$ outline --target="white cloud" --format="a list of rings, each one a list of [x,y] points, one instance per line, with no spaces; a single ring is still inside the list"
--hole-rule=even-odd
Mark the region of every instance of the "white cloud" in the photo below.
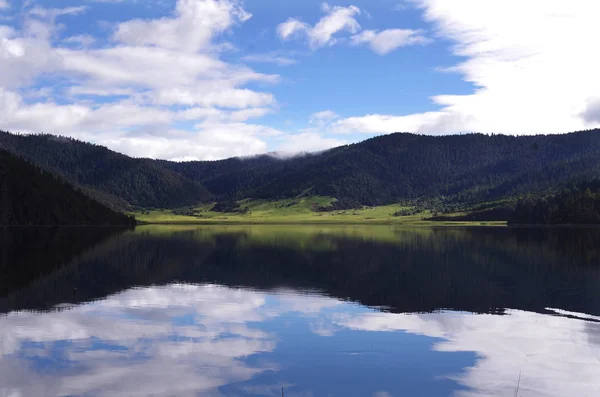
[[[289,18],[288,20],[278,25],[277,32],[281,39],[285,40],[297,33],[302,32],[308,31],[310,28],[310,26],[294,18]]]
[[[123,128],[146,124],[170,122],[173,118],[173,114],[166,110],[158,110],[154,108],[139,105],[126,101],[111,103],[94,108],[80,104],[66,105],[60,105],[50,102],[37,103],[30,105],[25,103],[19,95],[0,89],[0,117],[6,129],[30,133],[43,132],[55,134],[65,134],[82,138],[99,138],[94,136],[94,132],[103,132],[108,133]]]
[[[114,35],[115,39],[130,45],[151,45],[169,49],[174,49],[192,52],[196,52],[207,47],[215,35],[224,32],[238,22],[243,22],[251,18],[251,14],[247,13],[241,6],[237,0],[178,0],[174,16],[170,18],[164,18],[152,20],[134,20],[125,22],[119,25]]]
[[[348,144],[348,140],[339,139],[335,137],[327,136],[331,131],[331,126],[339,117],[333,110],[324,110],[311,115],[309,119],[309,127],[302,129],[298,133],[281,135],[278,139],[279,143],[276,149],[281,157],[288,157],[307,152],[319,152],[328,149]]]
[[[17,32],[14,28],[0,25],[0,71],[0,88],[14,88],[31,83],[33,79],[42,72],[52,72],[59,68],[61,63],[60,57],[52,51],[49,39],[53,28],[28,19],[21,33]]]
[[[379,55],[385,55],[403,46],[427,43],[431,40],[424,36],[422,31],[407,29],[389,29],[381,31],[367,30],[361,32],[361,26],[355,18],[359,15],[364,14],[371,18],[369,14],[355,6],[342,7],[329,5],[325,2],[322,7],[326,14],[314,27],[295,18],[291,18],[277,26],[277,31],[280,38],[284,40],[306,36],[312,49],[334,45],[341,40],[335,35],[341,32],[348,32],[352,36],[340,38],[344,41],[348,41],[353,45],[366,45]]]
[[[392,7],[392,11],[404,11],[410,8],[410,7],[407,3],[401,2]]]
[[[226,114],[230,121],[239,122],[246,121],[250,119],[259,118],[271,113],[273,110],[269,108],[249,108],[247,109],[243,109]]]
[[[448,133],[464,131],[490,132],[516,134],[559,133],[600,126],[594,104],[600,90],[600,80],[596,78],[600,65],[600,54],[590,50],[588,38],[598,36],[598,29],[593,17],[600,12],[600,3],[586,0],[577,0],[572,2],[499,0],[495,1],[462,0],[451,2],[443,0],[419,0],[415,3],[422,9],[425,19],[435,25],[438,36],[454,41],[453,52],[468,59],[449,70],[461,74],[466,81],[476,85],[474,93],[466,95],[440,95],[433,97],[433,102],[441,107],[441,111],[403,116],[375,115],[340,120],[337,126],[338,130],[372,133],[399,131],[431,133]]]
[[[404,116],[397,116],[376,114],[359,117],[352,117],[338,120],[330,125],[329,130],[334,133],[341,133],[345,134],[354,133],[363,133],[374,134],[383,133],[406,132],[429,134],[445,134],[465,132],[464,127],[470,121],[465,119],[462,115],[449,112],[427,112],[429,113],[416,114]]]
[[[310,120],[311,125],[320,121],[325,121],[335,119],[339,117],[336,113],[330,110],[323,110],[325,111],[318,112],[311,115]]]
[[[584,111],[582,115],[583,119],[588,123],[592,124],[596,123],[600,123],[600,98],[590,98]]]
[[[353,6],[345,7],[335,6],[331,7],[324,3],[324,11],[328,13],[310,30],[309,35],[310,45],[314,48],[334,44],[336,40],[333,36],[340,31],[347,31],[354,34],[360,30],[360,26],[354,17],[361,13],[360,8]]]
[[[472,131],[520,134],[563,132],[600,126],[600,81],[596,77],[600,64],[600,55],[590,49],[587,39],[598,34],[593,16],[600,12],[600,5],[590,1],[576,0],[570,3],[533,1],[529,2],[459,0],[450,4],[441,0],[412,0],[407,4],[421,10],[425,19],[435,28],[435,36],[455,44],[449,49],[466,60],[444,71],[458,73],[476,88],[471,95],[436,95],[432,99],[438,110],[414,114],[370,114],[344,118],[311,119],[306,129],[286,137],[284,131],[277,131],[277,138],[269,141],[269,127],[244,123],[277,111],[279,104],[267,85],[280,82],[281,76],[257,72],[244,64],[230,62],[220,53],[231,45],[225,41],[227,33],[250,17],[238,0],[179,0],[171,13],[161,18],[124,21],[114,26],[112,41],[86,36],[63,37],[62,22],[70,23],[87,8],[46,9],[29,5],[7,25],[0,23],[0,128],[24,132],[54,132],[106,144],[112,149],[136,155],[162,156],[172,152],[179,158],[212,158],[271,149],[266,142],[273,142],[286,149],[315,150],[346,142],[330,135],[334,133],[386,133],[399,131],[438,134]],[[303,37],[314,49],[340,43],[365,46],[382,55],[408,44],[423,44],[427,39],[422,32],[403,29],[361,30],[358,18],[366,12],[353,6],[344,7],[323,5],[324,16],[313,25],[293,18],[278,26],[278,34],[284,41]],[[240,57],[242,62],[269,63],[285,66],[294,62],[286,52],[265,52]],[[179,121],[194,125],[183,138]],[[166,137],[177,137],[171,146],[159,140],[161,133]],[[218,132],[229,136],[218,140],[212,135]],[[39,88],[41,81],[53,83]],[[142,130],[153,134],[140,135]]]
[[[320,112],[315,113],[310,116],[309,123],[311,127],[324,130],[335,120],[340,117],[334,112],[330,110],[325,110]]]
[[[29,11],[29,15],[34,16],[41,18],[55,18],[60,16],[81,14],[87,10],[87,6],[81,6],[61,8],[54,8],[50,9],[38,6],[36,6]]]
[[[249,124],[235,121],[235,116],[229,121],[212,121],[198,124],[194,130],[174,130],[167,127],[161,129],[160,126],[140,129],[129,133],[116,136],[108,136],[99,140],[99,144],[111,147],[118,147],[135,157],[166,158],[180,161],[184,160],[215,160],[233,156],[241,157],[261,154],[267,152],[268,148],[264,138],[283,135],[283,132],[272,128],[256,124]],[[245,118],[240,116],[237,120]]]
[[[97,41],[96,40],[93,36],[85,34],[80,34],[82,35],[77,35],[69,37],[64,40],[67,43],[80,44],[78,45],[85,46],[89,46],[95,43]]]
[[[314,49],[321,47],[334,45],[338,40],[333,35],[343,31],[354,33],[360,31],[360,26],[355,17],[362,12],[358,7],[354,6],[343,7],[339,6],[329,6],[326,2],[323,6],[323,11],[327,14],[313,27],[292,17],[277,27],[277,31],[281,39],[286,40],[296,35],[305,34],[309,41],[309,45]]]
[[[259,54],[249,55],[242,58],[242,60],[246,62],[259,63],[271,63],[275,64],[279,66],[289,66],[295,64],[296,60],[286,56],[279,55],[276,53],[267,53],[263,54]]]
[[[367,44],[374,52],[380,55],[385,55],[401,47],[410,45],[421,44],[428,44],[431,40],[424,36],[423,36],[421,31],[406,29],[390,29],[378,32],[371,30],[366,30],[358,34],[351,37],[352,43],[355,45]]]
[[[245,89],[228,89],[216,91],[203,92],[200,86],[195,92],[185,88],[163,89],[158,92],[155,99],[156,103],[169,105],[173,104],[196,105],[201,105],[207,107],[236,108],[242,108],[259,107],[271,105],[275,102],[273,95],[265,93],[260,93]]]
[[[326,137],[317,132],[307,130],[307,131],[295,134],[288,134],[281,138],[281,142],[277,150],[281,152],[293,153],[310,152],[315,152],[347,144],[347,141],[334,138]]]
[[[235,78],[238,73],[245,73],[243,69],[230,68],[227,64],[208,55],[186,53],[151,47],[119,47],[85,50],[57,49],[56,53],[62,57],[65,72],[80,76],[87,84],[96,83],[103,85],[127,85],[150,89],[185,86],[192,84],[216,85],[221,83],[230,85],[235,82],[220,78],[225,77],[230,79]],[[175,68],[178,73],[167,73],[167,70]]]
[[[96,87],[92,86],[71,86],[68,90],[68,94],[74,96],[81,96],[85,95],[96,96],[133,96],[135,92],[133,89],[127,88]]]
[[[4,10],[10,8],[10,3],[9,5],[8,0],[0,0],[0,10]]]
[[[118,147],[135,157],[166,158],[180,161],[185,160],[215,160],[233,156],[243,157],[265,153],[268,149],[265,138],[282,136],[286,133],[264,125],[243,123],[248,119],[258,115],[247,115],[248,109],[228,114],[222,114],[217,110],[205,111],[213,115],[207,115],[207,121],[197,124],[193,130],[176,130],[158,126],[138,129],[125,134],[109,135],[100,139],[97,143],[110,147]],[[260,113],[256,110],[251,110],[252,113]]]
[[[268,127],[243,123],[250,119],[261,117],[278,109],[276,100],[272,93],[255,91],[245,87],[249,83],[275,84],[280,76],[258,73],[243,65],[223,62],[214,50],[223,44],[217,41],[219,35],[250,17],[237,0],[178,0],[173,16],[158,19],[125,21],[117,26],[114,36],[118,43],[94,47],[94,37],[83,35],[61,38],[57,19],[67,15],[76,16],[87,9],[83,6],[62,9],[24,8],[21,27],[0,26],[0,101],[0,128],[25,133],[44,132],[71,136],[101,144],[130,155],[146,157],[213,159],[268,151],[264,137],[283,133]],[[32,89],[31,85],[41,76],[55,78],[61,85]],[[198,125],[184,134],[172,125],[179,121],[193,121]]]

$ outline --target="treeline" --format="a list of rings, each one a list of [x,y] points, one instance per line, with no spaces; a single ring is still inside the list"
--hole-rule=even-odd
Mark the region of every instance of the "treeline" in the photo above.
[[[249,197],[267,199],[292,198],[301,195],[317,195],[334,197],[338,200],[334,209],[387,204],[399,201],[415,200],[434,205],[433,210],[458,209],[475,204],[553,188],[598,175],[600,171],[600,129],[561,135],[517,136],[473,134],[444,136],[429,136],[400,133],[373,138],[360,143],[335,148],[322,153],[283,160],[268,155],[247,159],[232,159],[209,162],[188,162],[184,163],[162,162],[164,166],[189,178],[200,182],[220,200],[235,200]]]
[[[55,175],[45,171],[5,151],[0,149],[0,225],[111,225],[128,226],[135,225],[135,219],[107,208]]]
[[[196,206],[202,202],[232,202],[247,198],[271,200],[304,196],[329,196],[338,200],[330,210],[336,210],[401,202],[416,203],[420,208],[440,213],[467,209],[479,204],[572,185],[574,181],[588,180],[600,174],[600,129],[559,135],[516,136],[475,134],[440,136],[430,136],[401,133],[387,135],[313,154],[284,159],[266,155],[243,159],[235,158],[218,161],[177,162],[131,158],[111,151],[106,148],[70,139],[46,135],[16,135],[0,131],[0,146],[29,160],[79,186],[89,195],[116,208],[183,208]]]
[[[248,207],[242,207],[238,202],[234,201],[230,201],[226,202],[219,202],[214,205],[211,210],[216,212],[227,213],[238,213],[243,214],[248,213],[249,210]]]
[[[18,135],[0,131],[0,147],[34,163],[46,170],[63,178],[67,181],[79,187],[90,196],[114,209],[123,210],[134,208],[175,208],[195,205],[200,201],[210,200],[211,195],[202,185],[164,167],[154,160],[132,158],[112,151],[104,147],[79,141],[75,139],[44,134],[38,135]]]
[[[515,210],[508,224],[600,224],[600,189],[593,186],[583,188],[574,188],[563,191],[553,196],[541,197],[528,197],[520,199],[517,203]],[[599,185],[597,182],[591,185]]]

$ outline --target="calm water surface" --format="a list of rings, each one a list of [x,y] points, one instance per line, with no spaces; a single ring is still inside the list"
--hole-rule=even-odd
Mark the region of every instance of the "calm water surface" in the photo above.
[[[105,229],[9,229],[0,231],[0,397],[65,396],[281,396],[282,386],[286,396],[512,396],[519,382],[518,396],[600,396],[600,229],[399,229],[392,227],[142,227],[130,232]]]

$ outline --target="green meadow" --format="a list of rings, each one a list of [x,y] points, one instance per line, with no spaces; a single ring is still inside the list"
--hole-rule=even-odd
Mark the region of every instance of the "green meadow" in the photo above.
[[[300,198],[270,201],[248,199],[239,201],[240,207],[248,209],[246,213],[227,213],[211,211],[215,203],[205,204],[188,210],[184,216],[176,211],[163,209],[147,210],[132,213],[140,223],[145,224],[308,224],[371,224],[376,225],[387,224],[413,226],[471,226],[475,225],[504,226],[507,222],[449,222],[427,221],[423,219],[430,217],[432,213],[424,212],[415,215],[399,216],[393,215],[403,210],[410,210],[410,207],[394,204],[382,206],[324,212],[315,211],[316,207],[329,205],[336,200],[328,197],[305,197]]]

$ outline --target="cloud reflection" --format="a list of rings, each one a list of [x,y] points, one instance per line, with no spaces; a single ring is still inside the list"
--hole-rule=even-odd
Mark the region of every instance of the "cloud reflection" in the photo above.
[[[434,345],[433,349],[442,352],[476,352],[479,358],[474,366],[466,369],[465,374],[452,378],[469,389],[455,393],[459,397],[513,396],[517,380],[521,371],[520,395],[530,397],[597,396],[600,389],[600,346],[597,342],[600,324],[583,320],[592,316],[581,315],[572,318],[513,310],[508,310],[506,316],[484,315],[474,315],[467,313],[447,312],[420,314],[366,313],[352,316],[341,314],[335,315],[331,320],[336,326],[354,330],[380,332],[402,331],[443,339]]]
[[[0,397],[35,396],[180,396],[219,395],[222,387],[234,384],[242,395],[277,395],[280,385],[268,383],[250,384],[251,379],[289,369],[296,363],[277,362],[276,349],[281,342],[277,329],[262,326],[267,322],[278,319],[286,323],[291,317],[307,327],[296,332],[312,333],[317,338],[335,338],[343,332],[367,332],[398,333],[398,344],[406,333],[434,338],[429,346],[436,352],[476,352],[477,358],[473,366],[457,369],[454,374],[439,374],[466,387],[454,393],[459,397],[512,396],[521,371],[521,395],[526,397],[593,396],[600,388],[600,324],[595,317],[553,309],[554,315],[508,310],[505,316],[483,315],[455,312],[443,312],[427,314],[397,314],[380,312],[336,299],[286,290],[272,293],[210,285],[171,285],[128,290],[101,300],[60,311],[40,313],[14,312],[0,318]],[[396,391],[377,384],[376,397],[396,395]],[[250,359],[266,352],[260,359]]]
[[[242,358],[258,353],[274,351],[277,337],[251,327],[247,324],[262,321],[275,314],[266,306],[266,294],[215,286],[172,285],[167,287],[129,290],[100,301],[59,312],[42,313],[20,312],[0,317],[0,396],[43,396],[76,395],[113,396],[196,396],[200,394],[212,394],[220,386],[249,379],[259,373],[277,368],[275,364],[264,363],[254,366],[247,365]],[[44,366],[49,364],[50,374]]]

